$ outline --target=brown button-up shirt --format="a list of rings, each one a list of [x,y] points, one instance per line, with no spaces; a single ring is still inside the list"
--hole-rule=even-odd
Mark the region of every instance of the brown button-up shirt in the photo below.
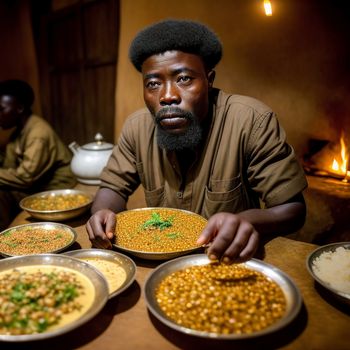
[[[43,119],[33,114],[26,122],[22,130],[15,134],[7,145],[4,157],[0,169],[0,188],[9,188],[32,193],[45,190],[72,187],[76,184],[76,180],[70,169],[70,163],[72,155],[67,146],[61,140],[49,124]]]
[[[126,200],[141,183],[143,187],[147,205],[151,207],[165,206],[190,210],[208,218],[215,213],[223,211],[236,213],[251,208],[259,208],[262,201],[266,207],[282,204],[307,187],[307,183],[304,173],[295,156],[294,150],[286,141],[285,133],[271,109],[259,101],[249,97],[229,94],[216,90],[217,95],[214,101],[211,125],[202,150],[189,168],[185,179],[183,179],[175,152],[168,152],[158,147],[154,121],[148,110],[142,109],[131,115],[126,121],[118,142],[101,176],[101,187],[107,187],[116,191]]]

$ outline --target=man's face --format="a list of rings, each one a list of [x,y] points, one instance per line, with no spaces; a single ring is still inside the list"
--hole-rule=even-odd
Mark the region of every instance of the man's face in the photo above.
[[[23,112],[23,107],[17,103],[16,99],[12,96],[6,95],[1,95],[0,98],[0,127],[5,130],[9,129],[17,125],[18,125],[19,120],[21,112],[22,110]]]
[[[195,148],[200,141],[202,129],[201,124],[208,114],[209,106],[209,89],[211,86],[213,78],[213,72],[207,72],[202,60],[198,55],[186,53],[179,51],[167,51],[164,53],[154,55],[145,60],[142,66],[142,70],[144,87],[144,99],[147,107],[154,117],[157,128],[158,143],[161,147],[172,150],[177,150],[187,148]]]

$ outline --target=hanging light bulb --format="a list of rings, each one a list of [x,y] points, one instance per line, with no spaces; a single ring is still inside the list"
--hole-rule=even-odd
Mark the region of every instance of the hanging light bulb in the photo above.
[[[268,0],[264,0],[264,5],[265,15],[268,16],[272,16],[272,6],[270,1]]]

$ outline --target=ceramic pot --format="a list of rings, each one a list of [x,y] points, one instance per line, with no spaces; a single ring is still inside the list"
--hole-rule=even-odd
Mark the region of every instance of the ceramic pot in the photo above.
[[[103,136],[99,133],[95,135],[95,142],[89,143],[80,147],[75,141],[68,145],[73,153],[73,157],[71,163],[71,169],[73,173],[77,178],[80,183],[92,185],[99,185],[100,181],[99,177],[111,154],[113,149],[113,144],[107,143],[103,141]]]

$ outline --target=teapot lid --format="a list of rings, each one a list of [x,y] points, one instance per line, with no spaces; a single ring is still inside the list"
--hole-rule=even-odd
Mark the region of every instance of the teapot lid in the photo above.
[[[103,136],[99,133],[98,132],[95,136],[95,142],[89,143],[82,146],[81,148],[85,150],[93,150],[97,151],[102,150],[109,150],[113,148],[113,144],[108,143],[103,141]]]

